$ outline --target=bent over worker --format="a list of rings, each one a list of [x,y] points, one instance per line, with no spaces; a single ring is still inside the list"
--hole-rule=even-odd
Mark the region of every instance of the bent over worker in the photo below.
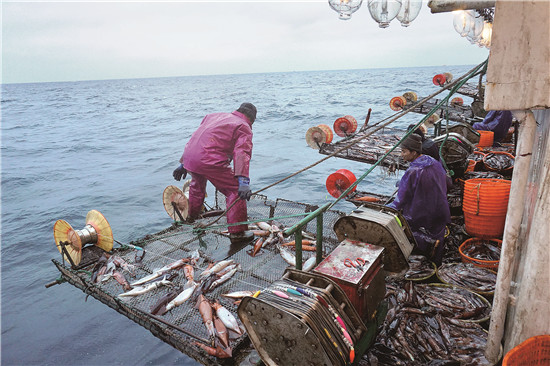
[[[401,145],[401,157],[411,163],[400,181],[396,198],[389,206],[401,211],[409,224],[416,242],[415,251],[426,256],[438,265],[441,265],[444,249],[444,237],[446,226],[450,221],[450,211],[446,195],[447,189],[446,172],[441,164],[430,156],[422,154],[422,141],[420,136],[413,133],[404,140]]]
[[[174,170],[173,177],[178,181],[185,177],[188,171],[192,178],[189,190],[189,217],[192,221],[198,217],[205,198],[207,181],[211,182],[220,192],[226,196],[226,207],[230,207],[237,199],[241,197],[227,213],[227,220],[228,224],[247,221],[247,207],[246,200],[250,199],[251,194],[249,174],[249,165],[252,153],[252,125],[255,120],[257,111],[255,106],[250,103],[243,103],[237,110],[230,113],[215,113],[206,115],[186,145],[178,168]],[[253,236],[252,232],[247,231],[247,224],[233,226],[229,226],[230,237],[232,241],[252,240]],[[232,159],[234,168],[230,167]]]
[[[481,130],[492,131],[494,132],[493,146],[500,146],[500,142],[506,137],[508,131],[512,124],[513,116],[510,111],[490,111],[485,117],[483,121],[481,122],[474,123],[472,127],[477,130]]]

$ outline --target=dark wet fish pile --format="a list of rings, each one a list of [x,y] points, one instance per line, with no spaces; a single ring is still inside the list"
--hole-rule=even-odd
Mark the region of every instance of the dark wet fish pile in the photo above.
[[[441,280],[447,283],[469,289],[473,291],[490,292],[494,292],[496,284],[496,279],[497,275],[495,272],[488,269],[475,266],[469,263],[452,263],[441,265],[438,269],[438,274]]]
[[[461,261],[461,257],[459,251],[459,246],[469,237],[463,230],[463,221],[457,219],[457,222],[449,224],[448,226],[450,233],[445,239],[445,245],[446,247],[443,258],[443,263],[453,263]]]
[[[482,161],[485,155],[483,154],[477,154],[473,153],[468,156],[468,159],[476,161],[476,162],[481,161]]]
[[[409,268],[404,277],[408,280],[415,280],[424,279],[434,274],[435,273],[435,269],[432,262],[431,262],[425,257],[421,255],[412,255],[408,257]]]
[[[501,248],[496,245],[494,241],[488,240],[480,240],[465,246],[462,249],[464,254],[471,258],[483,260],[488,261],[498,261],[500,258]]]
[[[464,175],[464,180],[479,178],[501,179],[505,179],[502,175],[495,172],[483,171],[475,171],[471,172],[466,172]]]
[[[370,365],[489,365],[483,354],[487,338],[487,332],[477,323],[465,321],[466,317],[471,319],[480,308],[485,312],[490,311],[487,305],[467,291],[449,287],[441,287],[426,285],[414,286],[412,282],[406,281],[402,288],[396,286],[388,285],[387,297],[390,307],[383,325],[374,345],[366,356]]]
[[[514,167],[514,158],[509,156],[510,155],[490,153],[485,156],[484,162],[487,166],[495,170],[499,171],[508,169]]]

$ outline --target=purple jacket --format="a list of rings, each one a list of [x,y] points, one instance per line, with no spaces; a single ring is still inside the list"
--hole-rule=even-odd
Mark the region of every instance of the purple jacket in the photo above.
[[[485,117],[483,121],[481,122],[474,123],[472,127],[477,130],[485,130],[494,132],[494,142],[498,142],[502,141],[505,137],[512,123],[512,113],[509,111],[490,111]]]
[[[203,168],[215,166],[226,167],[230,165],[231,160],[234,160],[234,172],[235,176],[242,176],[249,177],[249,165],[252,153],[252,139],[253,135],[250,122],[246,116],[238,111],[230,113],[214,113],[205,116],[199,127],[193,134],[185,147],[184,152],[180,160],[184,167],[191,172],[202,174]]]
[[[450,211],[446,194],[447,190],[446,173],[440,162],[427,155],[422,155],[412,162],[399,183],[399,187],[397,195],[394,201],[389,206],[402,211],[413,232],[419,231],[421,227],[425,228],[428,235],[434,239],[443,239],[446,224],[450,222]]]

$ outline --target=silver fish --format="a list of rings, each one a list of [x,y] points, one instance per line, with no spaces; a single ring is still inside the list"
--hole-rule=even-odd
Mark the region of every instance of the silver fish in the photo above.
[[[175,307],[176,307],[182,304],[190,298],[193,292],[196,289],[197,285],[196,283],[195,286],[190,287],[182,291],[178,296],[168,303],[166,307],[166,311],[168,311]]]
[[[306,272],[307,272],[314,268],[316,264],[316,258],[317,257],[313,256],[303,263],[302,270]]]
[[[229,265],[234,263],[234,260],[230,259],[232,260],[225,260],[218,262],[211,268],[202,272],[199,277],[200,279],[204,278],[213,273],[217,273]]]
[[[120,297],[128,297],[141,295],[160,287],[173,285],[172,282],[166,279],[162,279],[164,280],[157,281],[150,284],[146,286],[142,286],[136,287],[130,291],[123,293],[117,296]]]
[[[277,246],[280,252],[282,257],[288,264],[292,266],[296,266],[296,259],[294,255],[279,245]]]
[[[222,276],[217,280],[212,283],[209,290],[211,290],[220,285],[228,280],[238,271],[240,267],[238,266],[233,269]]]
[[[235,332],[241,336],[242,332],[235,317],[234,317],[232,313],[220,304],[216,302],[211,306],[216,310],[216,314],[227,328]]]
[[[254,292],[250,291],[242,290],[244,291],[237,291],[220,295],[222,296],[234,299],[238,299],[242,298],[246,296],[252,296]]]

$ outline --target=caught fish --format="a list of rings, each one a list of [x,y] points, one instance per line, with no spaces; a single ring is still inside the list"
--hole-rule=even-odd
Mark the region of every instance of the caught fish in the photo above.
[[[236,267],[228,272],[212,283],[209,289],[210,290],[211,290],[220,285],[228,280],[238,271],[239,267],[240,266],[236,266]]]
[[[141,285],[162,276],[171,270],[177,269],[183,266],[190,261],[188,258],[183,258],[154,271],[153,273],[140,279],[136,281],[130,285],[135,286]]]
[[[283,259],[290,265],[295,267],[296,265],[296,259],[294,255],[284,248],[281,246],[279,245],[277,246]]]
[[[127,291],[132,289],[132,288],[122,273],[118,271],[114,271],[112,275],[116,280],[119,284],[121,284],[124,290]]]
[[[213,267],[204,271],[200,274],[199,278],[202,279],[208,276],[213,273],[217,273],[229,265],[234,263],[234,260],[230,259],[232,260],[225,260],[217,262]]]
[[[194,269],[192,265],[185,265],[184,268],[184,272],[185,278],[189,281],[193,281],[194,279]]]
[[[211,307],[216,311],[216,315],[220,318],[224,325],[229,329],[242,336],[242,332],[240,328],[236,319],[231,312],[224,307],[219,303],[215,302]]]
[[[264,243],[264,239],[265,238],[261,237],[257,239],[254,245],[252,250],[247,253],[253,257],[254,257],[257,255],[262,247],[263,241]]]
[[[311,257],[303,263],[302,270],[306,272],[308,272],[315,267],[316,263],[316,258],[317,257],[313,256]]]
[[[244,290],[242,291],[238,291],[220,295],[222,296],[234,299],[240,299],[246,296],[252,296],[254,293],[251,291]]]
[[[425,256],[419,255],[410,255],[408,259],[409,268],[405,274],[405,279],[409,280],[413,280],[425,278],[434,274],[435,270],[434,266]]]
[[[208,346],[198,342],[193,342],[193,344],[201,348],[207,352],[210,355],[214,356],[218,358],[231,358],[232,356],[232,352],[230,348],[229,347],[224,350],[219,345],[215,348]]]
[[[177,297],[178,293],[177,291],[171,291],[159,299],[156,304],[151,307],[151,314],[155,315],[162,314],[166,313],[166,305],[176,297]]]
[[[112,260],[116,267],[117,267],[121,268],[127,272],[128,272],[131,277],[135,277],[136,275],[135,270],[135,266],[128,263],[122,258],[120,256],[114,255],[112,256],[111,256],[110,260]]]
[[[216,317],[214,321],[214,324],[215,328],[218,338],[219,339],[223,346],[227,348],[229,345],[229,335],[226,327],[223,323],[220,318]]]
[[[213,319],[212,307],[209,301],[201,294],[197,302],[197,307],[210,336],[213,340],[216,336],[216,332],[214,324]]]
[[[118,295],[120,297],[127,297],[138,296],[146,293],[163,286],[172,286],[173,284],[170,279],[170,275],[166,275],[159,280],[152,283],[146,286],[140,286],[136,287],[129,291]]]
[[[92,270],[91,282],[94,283],[98,282],[98,278],[100,270],[106,266],[108,259],[110,255],[107,253],[103,253],[103,254],[99,259],[94,266]],[[103,273],[100,274],[104,274],[105,269],[104,268]]]
[[[306,239],[302,240],[302,246],[315,246],[316,244],[316,242],[312,240],[309,240]],[[295,241],[292,241],[282,244],[283,247],[289,247],[297,245]]]
[[[190,298],[197,286],[193,286],[186,289],[185,289],[166,305],[166,309],[165,312],[169,311],[173,308],[179,306],[185,302]]]
[[[252,232],[255,236],[266,237],[270,235],[271,233],[270,231],[266,230],[252,230]]]
[[[489,292],[495,291],[497,274],[494,272],[488,269],[475,266],[469,263],[451,263],[449,264],[443,264],[439,267],[438,272],[439,276],[444,282],[469,289],[474,291]]]
[[[262,230],[268,231],[271,232],[272,230],[272,226],[269,224],[265,222],[260,221],[255,224]]]

